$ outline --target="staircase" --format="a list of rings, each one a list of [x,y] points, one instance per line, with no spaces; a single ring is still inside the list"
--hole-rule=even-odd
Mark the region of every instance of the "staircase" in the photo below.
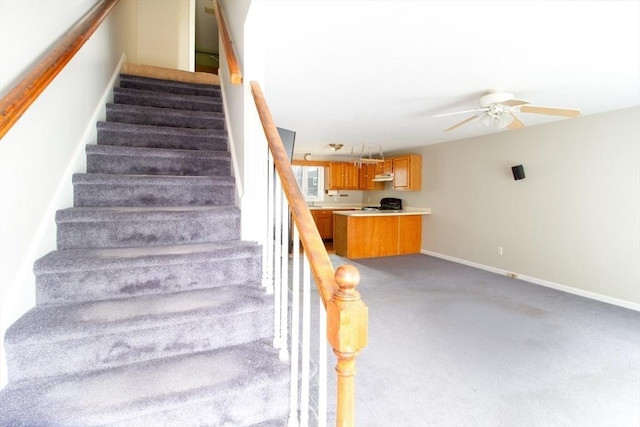
[[[58,248],[35,262],[37,305],[8,329],[5,339],[10,383],[0,393],[0,426],[285,426],[288,412],[288,368],[271,348],[273,304],[261,288],[261,249],[255,242],[240,241],[240,212],[234,204],[235,185],[231,170],[219,87],[121,75],[119,87],[114,88],[114,102],[106,105],[107,121],[98,123],[98,145],[87,145],[87,173],[73,175],[74,207],[56,212]]]

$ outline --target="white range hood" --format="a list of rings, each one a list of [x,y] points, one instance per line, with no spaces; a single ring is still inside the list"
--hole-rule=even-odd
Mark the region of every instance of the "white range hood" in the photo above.
[[[385,174],[381,174],[375,175],[375,176],[373,180],[375,182],[388,182],[393,181],[393,174],[391,173],[383,173]]]

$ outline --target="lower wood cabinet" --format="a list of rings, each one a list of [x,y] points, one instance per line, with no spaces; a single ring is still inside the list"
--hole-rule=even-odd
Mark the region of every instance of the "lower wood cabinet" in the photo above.
[[[324,240],[329,240],[334,238],[334,216],[332,212],[342,210],[354,210],[352,209],[345,209],[339,208],[337,209],[312,209],[311,212],[321,237]]]
[[[322,239],[333,239],[333,210],[311,210],[311,212],[319,232]]]
[[[422,215],[369,216],[347,215],[335,215],[334,222],[334,248],[337,255],[349,258],[361,258],[390,256],[419,253],[421,248],[422,222]]]

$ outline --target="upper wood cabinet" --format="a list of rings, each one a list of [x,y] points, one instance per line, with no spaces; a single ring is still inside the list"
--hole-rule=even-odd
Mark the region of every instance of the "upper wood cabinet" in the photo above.
[[[421,175],[422,161],[420,155],[404,155],[392,158],[393,176],[393,189],[397,190],[416,191],[421,190],[421,183],[422,179]]]
[[[386,182],[373,182],[375,175],[393,173],[392,189],[403,191],[421,191],[422,173],[422,160],[420,155],[414,154],[408,154],[389,158],[380,163],[363,163],[360,168],[355,164],[347,162],[330,162],[325,168],[325,190],[384,190]]]
[[[384,182],[374,182],[373,180],[376,174],[381,174],[383,170],[383,166],[381,162],[376,164],[362,164],[359,170],[359,190],[384,190]]]
[[[359,170],[355,164],[343,162],[331,162],[328,168],[325,168],[325,188],[331,190],[359,190]]]
[[[393,171],[393,163],[392,159],[386,159],[382,165],[382,169],[381,173],[392,173]]]

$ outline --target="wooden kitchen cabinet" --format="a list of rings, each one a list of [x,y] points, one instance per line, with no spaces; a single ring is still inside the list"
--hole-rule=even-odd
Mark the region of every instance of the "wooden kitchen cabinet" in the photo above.
[[[422,216],[398,216],[398,233],[399,237],[398,246],[398,255],[411,254],[420,252],[421,248],[422,230]]]
[[[382,169],[381,173],[393,173],[393,161],[390,159],[386,159],[382,164]]]
[[[356,215],[344,215],[336,214],[334,218],[334,248],[337,255],[346,257],[351,259],[401,255],[419,253],[421,249],[422,225],[422,215],[390,215],[386,214]]]
[[[416,191],[421,190],[422,174],[422,164],[421,155],[411,155],[396,156],[392,159],[393,177],[393,190],[399,190]]]
[[[359,190],[384,190],[384,182],[377,182],[373,181],[376,174],[381,174],[383,169],[382,163],[373,164],[363,164],[359,170]]]
[[[359,170],[355,164],[344,162],[330,162],[328,168],[325,168],[325,189],[332,190],[359,190]]]
[[[335,209],[311,209],[311,213],[313,218],[315,222],[321,237],[324,240],[329,240],[333,239],[334,235],[334,217],[333,213],[336,211],[355,210],[351,208],[337,208]]]
[[[319,232],[322,239],[333,239],[333,210],[311,210],[312,216],[313,217]]]

